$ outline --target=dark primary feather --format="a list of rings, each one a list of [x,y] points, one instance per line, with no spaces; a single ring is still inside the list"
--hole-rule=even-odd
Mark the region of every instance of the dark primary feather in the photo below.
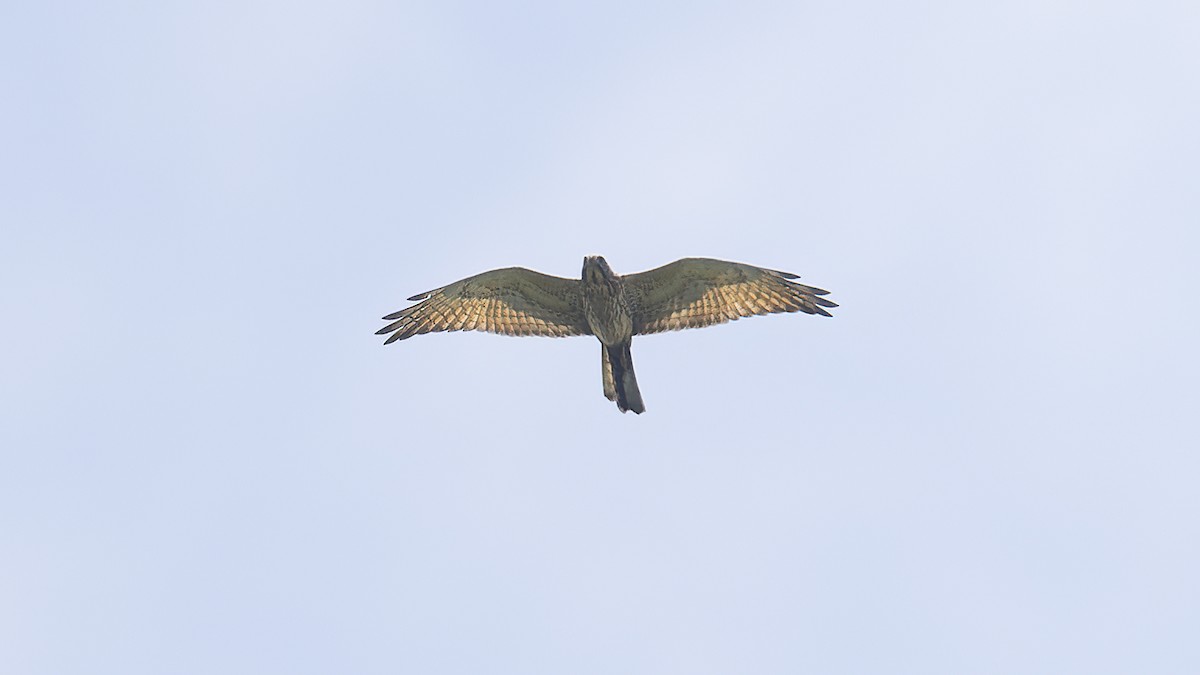
[[[828,294],[825,290],[793,282],[797,275],[757,267],[740,263],[700,258],[688,258],[649,271],[624,276],[625,292],[632,308],[635,335],[708,326],[750,316],[784,312],[799,312],[831,316],[827,310],[838,305],[820,296]]]
[[[547,275],[520,267],[514,267],[485,272],[409,298],[420,303],[382,317],[393,322],[375,333],[381,335],[391,333],[385,344],[428,332],[472,330],[519,336],[531,335],[556,337],[590,334],[580,304],[579,281]]]

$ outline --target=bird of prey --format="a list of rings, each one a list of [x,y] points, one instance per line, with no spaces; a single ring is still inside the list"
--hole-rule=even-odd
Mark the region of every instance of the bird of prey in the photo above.
[[[409,298],[415,305],[382,317],[390,323],[375,334],[390,334],[384,344],[431,332],[473,330],[516,336],[595,336],[601,342],[603,392],[622,411],[645,412],[633,367],[630,348],[633,336],[718,324],[751,316],[785,312],[799,312],[831,316],[826,309],[838,306],[823,297],[828,291],[794,282],[797,275],[734,262],[688,257],[649,271],[621,276],[615,275],[603,257],[591,256],[584,258],[581,279],[554,277],[518,266],[485,272]]]

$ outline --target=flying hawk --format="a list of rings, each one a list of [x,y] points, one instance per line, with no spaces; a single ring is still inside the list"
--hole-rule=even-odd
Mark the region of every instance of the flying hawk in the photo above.
[[[580,280],[555,277],[519,267],[492,270],[407,299],[419,303],[382,318],[392,322],[375,333],[379,335],[391,333],[385,344],[430,332],[472,330],[519,336],[532,335],[558,337],[593,334],[602,344],[603,394],[623,411],[645,412],[631,360],[632,336],[724,323],[744,317],[794,311],[831,316],[825,309],[838,306],[823,297],[828,291],[794,282],[799,276],[738,263],[704,258],[686,258],[649,271],[621,276],[615,275],[602,256],[585,257]]]

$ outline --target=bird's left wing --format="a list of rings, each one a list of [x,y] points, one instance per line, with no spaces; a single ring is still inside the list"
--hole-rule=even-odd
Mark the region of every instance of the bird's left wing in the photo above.
[[[623,276],[626,296],[632,308],[634,334],[643,334],[707,326],[751,316],[783,312],[800,312],[830,316],[826,309],[838,306],[823,297],[828,291],[794,282],[796,275],[734,262],[701,258],[688,258],[649,271]]]
[[[547,275],[520,267],[488,271],[409,298],[420,303],[383,317],[392,323],[376,332],[380,335],[391,333],[385,344],[430,332],[472,330],[519,336],[533,335],[558,337],[590,334],[581,306],[580,281]]]

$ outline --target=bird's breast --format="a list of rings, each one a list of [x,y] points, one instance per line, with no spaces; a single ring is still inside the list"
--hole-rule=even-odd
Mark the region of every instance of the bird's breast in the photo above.
[[[603,286],[585,287],[583,295],[583,306],[585,317],[593,334],[605,345],[619,345],[632,337],[632,321],[630,311],[623,295],[619,290],[615,292]]]

